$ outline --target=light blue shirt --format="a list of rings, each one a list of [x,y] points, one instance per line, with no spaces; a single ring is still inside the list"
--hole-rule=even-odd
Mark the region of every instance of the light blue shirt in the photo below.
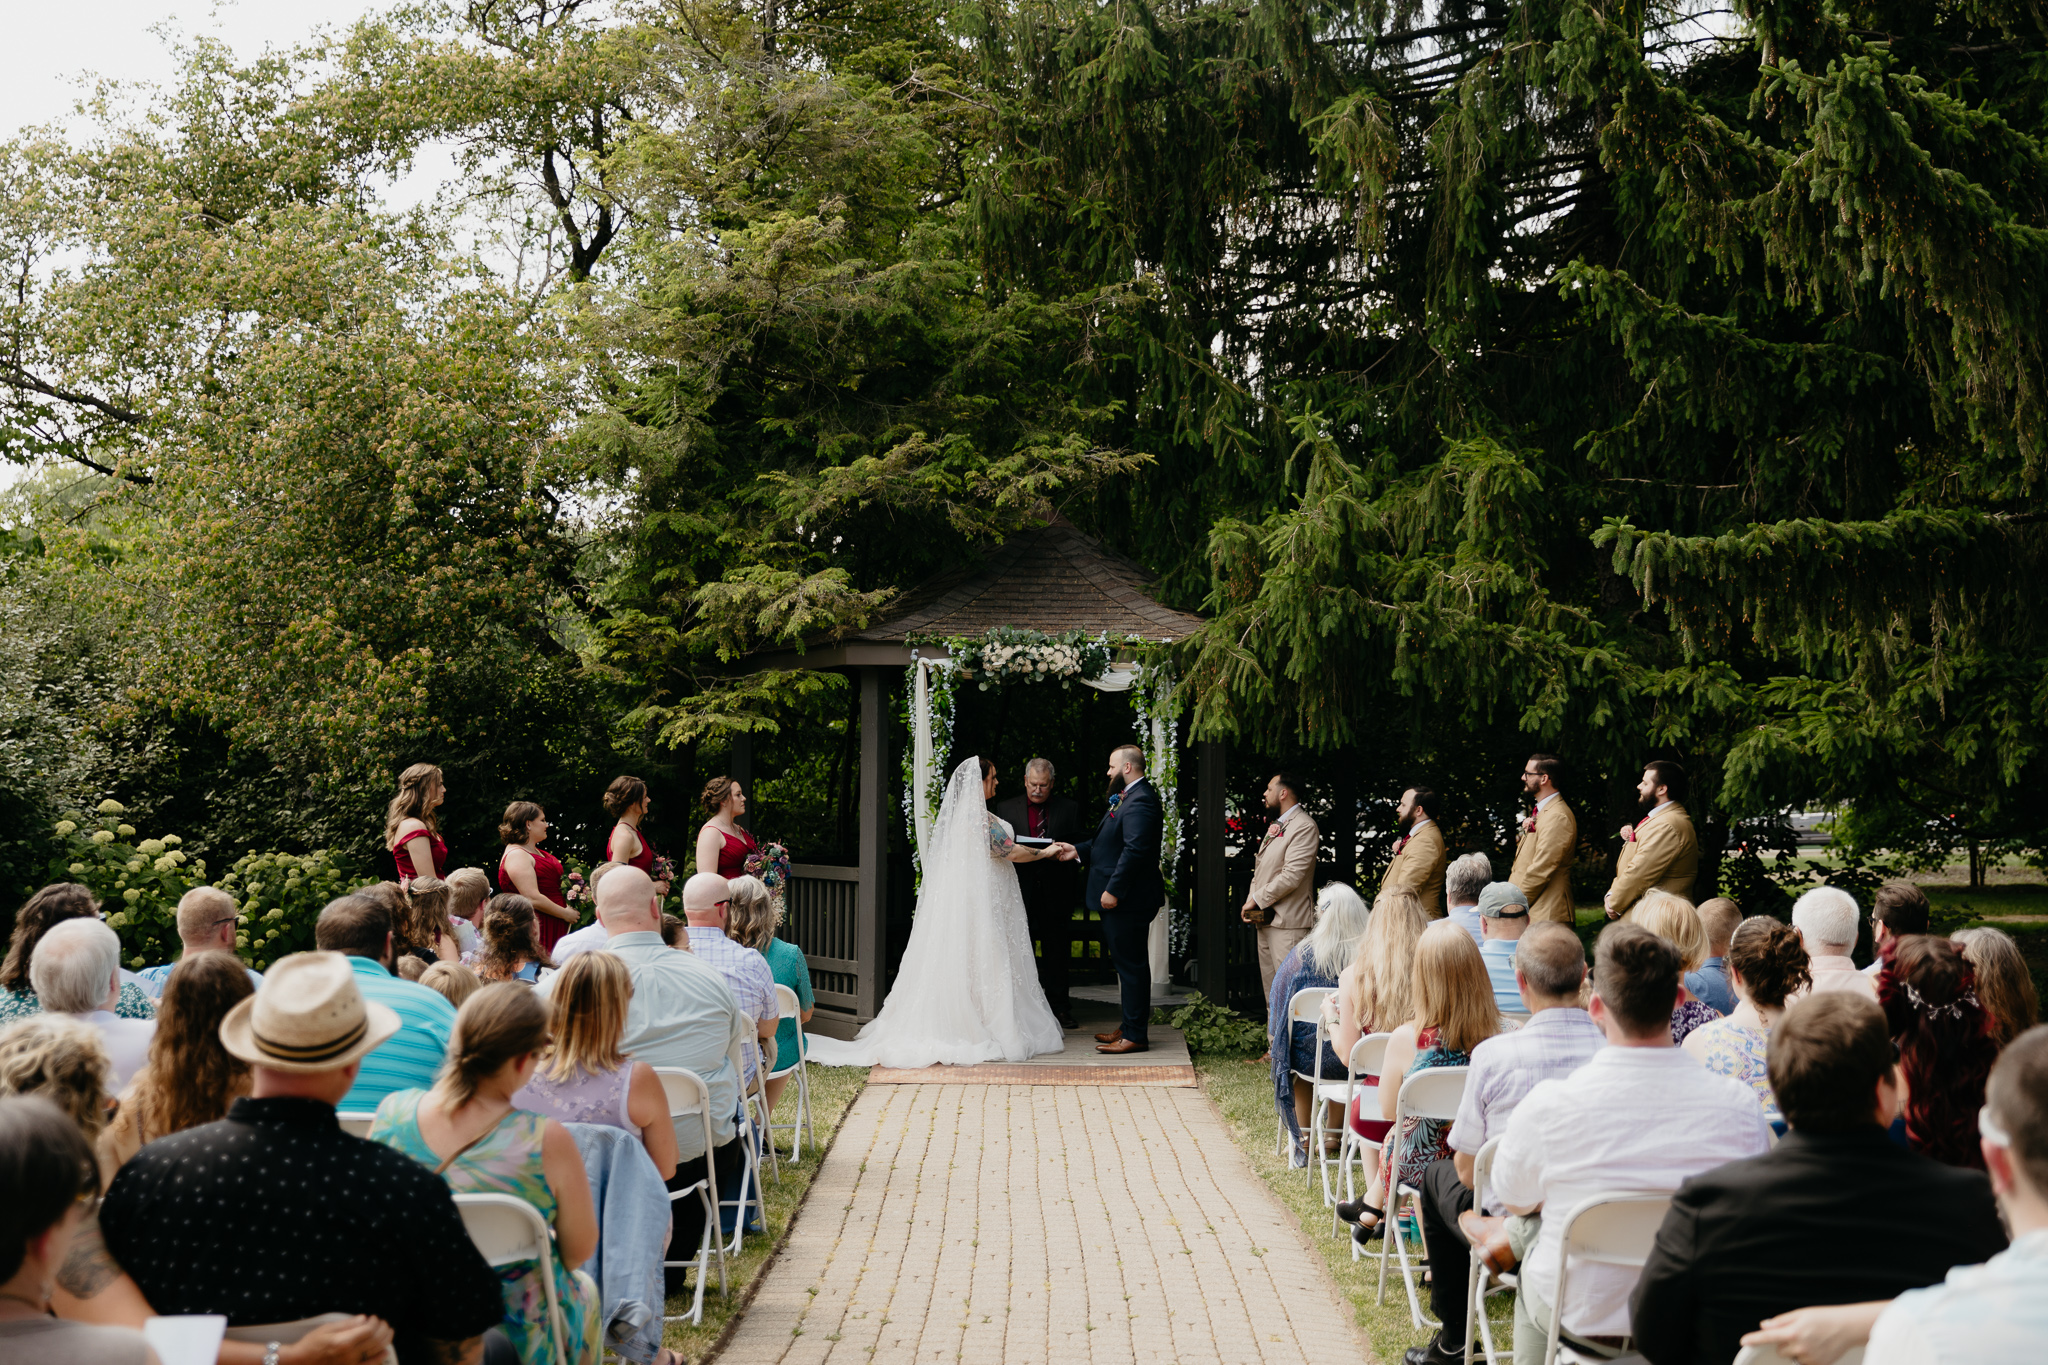
[[[1683,979],[1686,990],[1724,1016],[1732,1014],[1737,1003],[1725,966],[1725,958],[1717,956],[1706,959],[1699,970],[1685,974]]]
[[[1866,1365],[1957,1365],[1968,1362],[2036,1359],[2048,1337],[2048,1229],[2028,1233],[1982,1265],[1951,1268],[1943,1284],[1903,1292],[1884,1310],[1873,1328],[1865,1356]]]
[[[364,1058],[355,1084],[338,1108],[342,1112],[374,1113],[385,1097],[400,1090],[431,1088],[445,1060],[455,1024],[456,1010],[434,990],[392,975],[378,960],[349,954],[348,961],[364,999],[389,1006],[400,1016],[401,1029]]]
[[[135,980],[152,999],[161,999],[164,987],[171,973],[179,963],[173,963],[147,968],[132,974]],[[260,987],[262,980],[261,974],[252,969],[246,969],[253,986]]]
[[[1527,1010],[1515,980],[1513,956],[1519,940],[1492,939],[1481,943],[1480,952],[1494,990],[1498,1008],[1519,1013]]]
[[[657,931],[637,931],[610,936],[606,949],[626,963],[634,986],[621,1049],[633,1059],[657,1067],[682,1067],[704,1079],[710,1092],[713,1141],[721,1146],[735,1136],[740,1083],[728,1055],[746,1032],[746,1018],[724,976],[691,954],[670,948]],[[701,1134],[686,1122],[678,1134],[680,1156],[687,1161],[703,1154]]]
[[[1483,947],[1484,940],[1482,919],[1475,904],[1471,906],[1448,906],[1446,918],[1466,929],[1473,939],[1475,944]]]

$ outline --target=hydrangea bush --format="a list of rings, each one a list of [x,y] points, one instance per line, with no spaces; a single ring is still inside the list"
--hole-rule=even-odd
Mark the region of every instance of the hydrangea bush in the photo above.
[[[206,861],[186,855],[176,834],[137,839],[137,828],[125,822],[126,808],[109,799],[90,812],[68,812],[53,826],[62,850],[49,867],[48,880],[81,882],[102,901],[108,923],[121,938],[123,960],[131,969],[172,961],[180,950],[175,908],[186,890],[209,882]],[[286,953],[312,948],[314,921],[326,902],[357,882],[348,866],[325,850],[305,855],[265,852],[247,854],[211,883],[235,898],[239,912],[238,953],[259,971]]]

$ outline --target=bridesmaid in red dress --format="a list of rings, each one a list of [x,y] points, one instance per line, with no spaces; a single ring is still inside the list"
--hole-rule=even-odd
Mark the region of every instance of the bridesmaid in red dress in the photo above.
[[[744,875],[746,858],[757,851],[757,843],[750,833],[738,826],[737,821],[747,810],[746,796],[739,782],[728,776],[720,776],[707,783],[700,797],[700,803],[709,818],[699,831],[696,847],[697,866],[700,871],[715,870],[719,876],[731,879]]]
[[[385,831],[386,845],[393,858],[398,881],[405,882],[421,877],[445,879],[448,866],[447,846],[438,833],[437,811],[446,797],[442,772],[436,765],[421,763],[410,766],[400,774],[398,792],[388,805]]]
[[[612,782],[603,797],[603,805],[616,822],[608,838],[605,857],[606,861],[633,866],[653,876],[656,852],[640,828],[650,804],[647,785],[640,778],[622,775]],[[670,888],[667,880],[655,879],[657,894],[665,896]]]
[[[505,845],[498,870],[500,892],[522,896],[533,906],[540,945],[548,953],[575,922],[579,914],[565,903],[562,890],[563,866],[559,859],[538,847],[548,836],[550,825],[541,806],[529,801],[515,801],[507,807],[498,831]]]

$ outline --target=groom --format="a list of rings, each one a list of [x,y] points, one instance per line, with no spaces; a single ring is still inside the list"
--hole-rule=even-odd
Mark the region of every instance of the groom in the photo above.
[[[1093,839],[1075,844],[1073,854],[1087,865],[1086,905],[1100,912],[1103,936],[1120,981],[1122,1016],[1121,1028],[1097,1036],[1099,1052],[1116,1054],[1147,1051],[1151,988],[1148,950],[1149,924],[1159,911],[1165,893],[1159,867],[1162,826],[1161,806],[1157,793],[1145,778],[1142,750],[1128,744],[1113,751],[1108,762],[1109,809]]]

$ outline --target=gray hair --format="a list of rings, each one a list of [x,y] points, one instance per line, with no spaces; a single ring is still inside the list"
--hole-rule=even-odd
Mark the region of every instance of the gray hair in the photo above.
[[[1793,927],[1799,931],[1810,955],[1819,947],[1839,948],[1845,953],[1857,942],[1860,913],[1856,900],[1840,887],[1821,886],[1804,893],[1795,903],[1791,917]]]
[[[1481,890],[1494,879],[1490,858],[1484,853],[1474,852],[1462,856],[1450,863],[1445,872],[1445,888],[1446,904],[1453,906],[1477,905]]]
[[[1050,760],[1041,756],[1032,758],[1026,765],[1025,770],[1026,774],[1043,771],[1049,780],[1056,776],[1054,765]]]
[[[58,923],[37,945],[30,965],[31,983],[45,1012],[64,1014],[86,1014],[104,1007],[119,967],[120,942],[115,932],[98,918],[79,918]]]
[[[1315,970],[1326,976],[1336,976],[1351,964],[1368,925],[1370,910],[1352,887],[1342,882],[1332,882],[1323,887],[1317,898],[1317,920],[1302,950],[1304,968]]]

